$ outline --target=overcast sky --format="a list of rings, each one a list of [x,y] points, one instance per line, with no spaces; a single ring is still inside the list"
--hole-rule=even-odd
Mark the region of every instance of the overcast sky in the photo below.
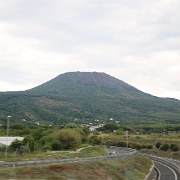
[[[66,72],[80,71],[85,72],[104,72],[121,80],[147,93],[161,97],[170,97],[180,99],[180,0],[87,0],[0,0],[0,91],[11,91],[26,90],[39,85],[57,76]]]

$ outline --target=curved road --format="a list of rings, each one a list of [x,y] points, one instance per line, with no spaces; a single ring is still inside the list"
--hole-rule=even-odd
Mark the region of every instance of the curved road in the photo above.
[[[158,180],[178,180],[177,177],[176,173],[173,169],[166,165],[156,161],[154,161],[155,166],[158,170],[159,174],[159,176]]]
[[[62,163],[80,162],[85,162],[101,160],[106,160],[116,158],[123,158],[134,155],[138,152],[137,151],[133,149],[129,148],[111,147],[110,146],[109,151],[113,153],[112,154],[111,156],[100,156],[96,157],[82,158],[64,159],[60,159],[46,160],[26,161],[22,161],[10,162],[0,162],[0,167],[9,167],[16,166],[14,167],[22,166],[39,165],[45,164]]]
[[[145,155],[148,157],[153,161],[154,161],[154,163],[159,175],[159,179],[158,177],[157,180],[180,180],[180,161],[174,160],[167,158],[155,156],[149,155]]]

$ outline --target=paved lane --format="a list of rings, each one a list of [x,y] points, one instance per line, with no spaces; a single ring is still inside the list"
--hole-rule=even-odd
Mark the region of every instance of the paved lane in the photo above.
[[[173,170],[169,167],[168,166],[156,161],[154,161],[155,166],[159,171],[160,173],[159,180],[178,180],[177,177],[177,176],[174,170]]]

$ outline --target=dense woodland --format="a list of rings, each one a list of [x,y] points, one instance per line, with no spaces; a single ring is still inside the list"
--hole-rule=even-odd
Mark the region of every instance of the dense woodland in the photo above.
[[[89,73],[74,72],[72,73],[67,73],[60,75],[53,79],[39,86],[32,89],[20,92],[0,92],[0,124],[7,124],[7,116],[13,116],[10,119],[10,124],[21,123],[28,125],[33,125],[37,124],[46,125],[64,125],[71,122],[78,124],[95,125],[109,123],[113,123],[121,125],[132,125],[139,126],[147,124],[149,128],[152,124],[179,124],[180,120],[180,101],[175,99],[165,98],[160,98],[147,94],[124,82],[104,73],[95,73],[97,72]]]
[[[176,100],[168,99],[162,99],[158,98],[146,100],[142,99],[132,99],[113,97],[98,97],[94,98],[78,97],[70,97],[51,95],[35,95],[13,94],[0,94],[0,123],[6,123],[8,114],[12,116],[11,123],[15,123],[22,122],[23,119],[25,119],[27,124],[32,124],[36,122],[43,124],[51,124],[62,125],[75,120],[77,124],[87,124],[91,123],[96,124],[96,119],[100,123],[108,123],[111,117],[115,122],[116,121],[122,125],[135,124],[152,124],[157,123],[178,124],[180,119],[180,101]]]

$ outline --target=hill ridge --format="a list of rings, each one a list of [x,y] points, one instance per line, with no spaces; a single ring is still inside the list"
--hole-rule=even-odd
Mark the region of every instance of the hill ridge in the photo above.
[[[83,92],[80,90],[81,86],[83,90],[84,87],[84,95],[87,94],[90,89],[88,91],[87,88],[92,88],[92,92],[94,89],[94,93],[97,89],[103,92],[103,88],[116,90],[116,93],[120,92],[120,91],[125,93],[126,91],[133,92],[141,92],[141,91],[134,87],[126,83],[125,82],[114,77],[102,72],[82,72],[76,71],[78,72],[70,72],[62,74],[61,74],[50,80],[38,86],[31,89],[25,91],[26,93],[41,94],[59,94],[65,95],[65,93],[69,93],[66,95],[73,95],[72,91],[78,91]],[[71,93],[68,89],[68,88],[72,88]],[[81,95],[77,93],[76,93],[76,95]],[[93,95],[93,93],[90,94]]]
[[[180,101],[173,99],[159,98],[143,92],[125,82],[104,73],[92,72],[68,72],[60,75],[38,86],[26,91],[16,92],[0,93],[0,123],[7,122],[6,116],[9,115],[13,116],[11,123],[14,121],[19,123],[20,119],[27,119],[26,123],[33,123],[37,122],[49,124],[65,124],[69,122],[74,122],[75,118],[77,124],[83,124],[96,123],[97,118],[99,123],[112,122],[110,119],[114,119],[114,123],[118,122],[122,124],[139,124],[168,123],[174,124],[180,122]]]

